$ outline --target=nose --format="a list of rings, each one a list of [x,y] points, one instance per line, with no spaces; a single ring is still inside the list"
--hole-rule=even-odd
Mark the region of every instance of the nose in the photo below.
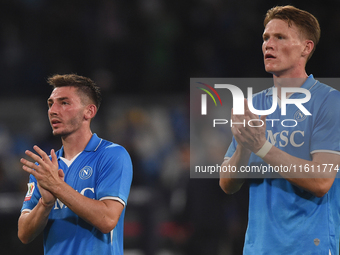
[[[274,47],[274,40],[271,38],[269,38],[263,42],[264,50],[273,49]]]
[[[58,108],[56,104],[54,103],[49,107],[48,112],[48,114],[51,116],[56,116],[58,111],[57,107]]]

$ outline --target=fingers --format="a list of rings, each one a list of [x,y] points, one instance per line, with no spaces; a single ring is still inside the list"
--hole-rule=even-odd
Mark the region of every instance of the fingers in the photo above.
[[[41,159],[42,157],[43,161],[47,161],[46,162],[50,160],[48,155],[41,149],[36,145],[32,148],[41,156]]]
[[[34,150],[39,153],[39,155],[38,155],[34,153],[29,150],[26,150],[25,153],[28,156],[33,159],[33,161],[38,163],[39,165],[46,166],[50,160],[49,159],[49,158],[45,152],[41,150],[38,146],[33,146]],[[40,158],[39,156],[40,155]]]
[[[33,171],[34,169],[35,168],[38,166],[36,164],[30,161],[23,158],[22,159],[21,157],[20,162],[27,167],[32,169]]]
[[[56,155],[54,149],[52,149],[51,152],[52,163],[55,165],[58,165],[58,160]]]
[[[64,173],[62,169],[59,169],[58,171],[58,175],[60,178],[61,179],[64,181]]]
[[[31,167],[28,166],[30,162],[22,158],[22,159],[19,161],[23,164],[22,169],[30,174],[35,175],[35,170]],[[34,163],[33,165],[35,165]]]
[[[265,136],[266,124],[266,116],[262,116],[260,117],[250,111],[248,106],[248,102],[245,98],[244,103],[244,108],[245,110],[244,115],[234,115],[232,108],[231,115],[231,130],[237,142],[242,146],[252,151],[257,148],[258,148],[258,144],[262,141]]]
[[[248,106],[248,102],[247,99],[244,99],[244,101],[245,115],[247,116],[251,119],[253,120],[258,119],[259,119],[259,116],[251,112]]]
[[[40,165],[46,166],[50,164],[48,163],[51,162],[51,161],[49,157],[44,151],[37,146],[35,145],[33,148],[39,155],[38,155],[34,153],[29,150],[26,150],[25,153],[27,155],[33,159],[36,162]],[[55,153],[53,149],[52,148],[51,153],[52,159],[53,159],[54,156],[54,161],[52,160],[52,162],[55,164],[57,164],[57,158]],[[52,153],[53,150],[53,155]],[[38,156],[40,155],[40,157]]]
[[[248,102],[246,98],[244,98],[244,110],[245,112],[249,111],[248,104]]]
[[[260,117],[249,110],[248,103],[247,99],[244,99],[244,115],[235,115],[233,114],[233,110],[232,108],[231,115],[232,122],[239,126],[239,128],[242,132],[242,129],[246,129],[249,130],[249,128],[256,127],[261,127],[266,125],[266,116],[262,116]]]
[[[53,149],[51,151],[52,162],[50,159],[48,155],[42,150],[37,146],[36,145],[32,148],[40,155],[38,155],[28,150],[25,151],[25,154],[30,157],[33,161],[27,160],[23,158],[20,159],[20,162],[25,166],[21,167],[27,172],[34,175],[34,177],[38,171],[39,173],[42,169],[40,168],[47,168],[52,165],[50,164],[58,165],[58,160],[56,155]]]
[[[247,99],[244,99],[244,108],[245,116],[247,116],[251,119],[255,119],[256,117],[258,120],[258,116],[254,114],[249,110],[248,103]]]
[[[31,158],[36,162],[38,162],[40,164],[44,163],[43,162],[42,158],[37,155],[29,150],[27,150],[26,149],[25,154]]]

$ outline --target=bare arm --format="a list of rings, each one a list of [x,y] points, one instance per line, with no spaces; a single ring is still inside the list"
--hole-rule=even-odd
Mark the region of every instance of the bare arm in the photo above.
[[[52,193],[47,190],[43,188],[37,183],[41,196],[41,197],[38,203],[32,211],[23,211],[19,218],[18,225],[18,236],[21,241],[25,244],[29,243],[37,237],[42,231],[45,227],[48,221],[48,217],[54,205],[56,199]],[[61,180],[65,179],[64,178],[64,174],[62,170],[58,170],[58,175]],[[52,155],[52,161],[53,163],[57,162],[57,158]]]
[[[235,153],[233,155],[230,159],[225,159],[220,168],[226,167],[230,169],[229,167],[236,167],[236,172],[226,171],[225,172],[221,171],[220,176],[220,180],[219,184],[223,191],[228,194],[232,194],[238,191],[242,186],[245,180],[244,175],[240,175],[240,167],[248,165],[249,158],[252,152],[247,147],[243,145],[236,139],[238,143],[236,147]],[[236,126],[232,126],[231,130],[235,138],[242,136],[239,130]],[[232,108],[231,115],[233,122],[239,121],[240,122],[247,118],[246,116],[242,116],[239,118],[233,114],[233,110]]]
[[[124,208],[123,204],[118,201],[107,199],[102,201],[91,199],[79,193],[66,183],[65,182],[61,182],[50,190],[51,192],[70,209],[81,218],[89,223],[95,227],[103,233],[109,233],[113,229],[114,229]]]
[[[32,241],[33,240],[42,232],[46,225],[48,220],[48,217],[52,208],[53,208],[54,204],[46,205],[42,203],[42,199],[40,199],[38,203],[32,211],[23,211],[20,216],[19,218],[18,225],[18,236],[22,243],[26,244]]]
[[[295,166],[307,166],[309,170],[308,172],[303,169],[300,173],[300,168],[298,168],[297,172],[280,172],[281,176],[293,184],[309,192],[318,197],[322,197],[328,192],[332,185],[334,181],[337,172],[334,169],[335,167],[340,165],[340,155],[325,152],[313,154],[313,158],[312,161],[301,159],[288,154],[273,146],[268,153],[263,159],[267,163],[273,166],[281,166],[279,165],[290,167],[290,165]],[[319,173],[317,169],[322,169]],[[312,173],[312,167],[315,170]]]
[[[225,172],[221,171],[220,176],[220,186],[224,192],[228,194],[232,194],[238,191],[242,186],[245,180],[244,178],[241,178],[237,172],[233,173],[234,172],[227,171]],[[225,167],[230,169],[230,167],[235,166],[237,171],[239,170],[242,165],[247,165],[248,163],[251,152],[247,149],[239,145],[238,145],[235,152],[231,158],[223,161],[221,168]]]

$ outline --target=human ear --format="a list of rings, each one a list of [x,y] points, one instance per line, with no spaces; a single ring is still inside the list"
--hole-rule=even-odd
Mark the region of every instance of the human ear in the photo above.
[[[304,48],[302,52],[302,56],[307,56],[307,58],[312,51],[314,47],[314,42],[311,40],[306,40],[305,43]]]
[[[84,115],[85,120],[91,119],[95,116],[97,111],[97,107],[93,104],[90,104],[86,107],[85,112],[85,117]]]

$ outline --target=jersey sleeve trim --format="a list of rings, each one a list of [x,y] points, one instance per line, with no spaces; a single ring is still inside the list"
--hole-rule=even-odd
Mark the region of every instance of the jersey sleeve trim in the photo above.
[[[118,197],[106,196],[107,197],[103,197],[98,200],[100,201],[109,199],[110,200],[114,200],[120,202],[122,205],[123,203],[124,208],[126,205],[126,204],[122,199]]]
[[[340,155],[340,152],[339,151],[327,150],[315,150],[310,153],[312,154],[321,152],[324,153],[330,153]]]

